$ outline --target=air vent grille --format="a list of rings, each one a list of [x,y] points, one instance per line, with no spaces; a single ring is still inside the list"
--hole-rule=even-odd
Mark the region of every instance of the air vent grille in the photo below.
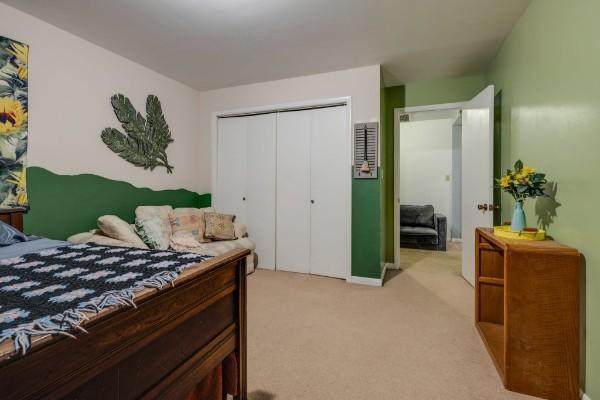
[[[402,113],[404,114],[400,114],[399,118],[400,120],[400,122],[410,122],[410,114],[406,113]]]
[[[377,178],[378,174],[378,122],[360,123],[354,125],[354,178],[363,179],[368,179]]]

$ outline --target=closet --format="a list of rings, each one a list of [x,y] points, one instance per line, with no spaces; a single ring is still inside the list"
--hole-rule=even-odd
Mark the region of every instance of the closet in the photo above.
[[[216,209],[220,212],[236,215],[235,221],[248,225],[252,238],[255,243],[258,262],[261,267],[273,269],[275,265],[275,220],[276,194],[275,190],[276,170],[276,113],[248,117],[234,118],[222,118],[218,120]]]
[[[349,215],[350,189],[349,134],[347,105],[298,110],[284,110],[266,114],[218,118],[217,145],[216,206],[219,211],[236,214],[237,220],[248,225],[249,234],[256,244],[259,267],[288,271],[314,274],[347,279],[349,268]]]

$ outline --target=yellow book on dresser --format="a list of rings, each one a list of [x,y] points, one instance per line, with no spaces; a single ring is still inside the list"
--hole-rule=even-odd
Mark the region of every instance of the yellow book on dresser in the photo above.
[[[524,240],[541,241],[546,240],[546,234],[544,230],[539,229],[528,231],[530,230],[525,230],[517,232],[511,230],[510,225],[505,225],[501,226],[494,226],[493,231],[494,235],[504,238],[509,239]]]

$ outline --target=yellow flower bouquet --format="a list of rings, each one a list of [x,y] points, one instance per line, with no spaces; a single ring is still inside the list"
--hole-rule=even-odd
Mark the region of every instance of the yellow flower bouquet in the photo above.
[[[525,218],[523,210],[523,203],[528,198],[533,198],[544,195],[545,186],[547,182],[546,178],[546,174],[536,172],[536,170],[528,165],[524,165],[522,161],[518,160],[514,165],[514,170],[507,170],[507,174],[499,179],[496,179],[496,185],[509,194],[514,198],[516,203],[511,226],[511,231],[522,231],[525,227]]]

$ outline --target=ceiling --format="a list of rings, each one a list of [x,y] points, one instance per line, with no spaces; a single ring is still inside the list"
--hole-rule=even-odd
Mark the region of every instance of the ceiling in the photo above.
[[[0,0],[5,3],[199,90],[205,90],[377,64],[382,64],[386,86],[419,80],[453,77],[480,72],[492,59],[502,42],[529,4],[529,0],[101,0]]]

